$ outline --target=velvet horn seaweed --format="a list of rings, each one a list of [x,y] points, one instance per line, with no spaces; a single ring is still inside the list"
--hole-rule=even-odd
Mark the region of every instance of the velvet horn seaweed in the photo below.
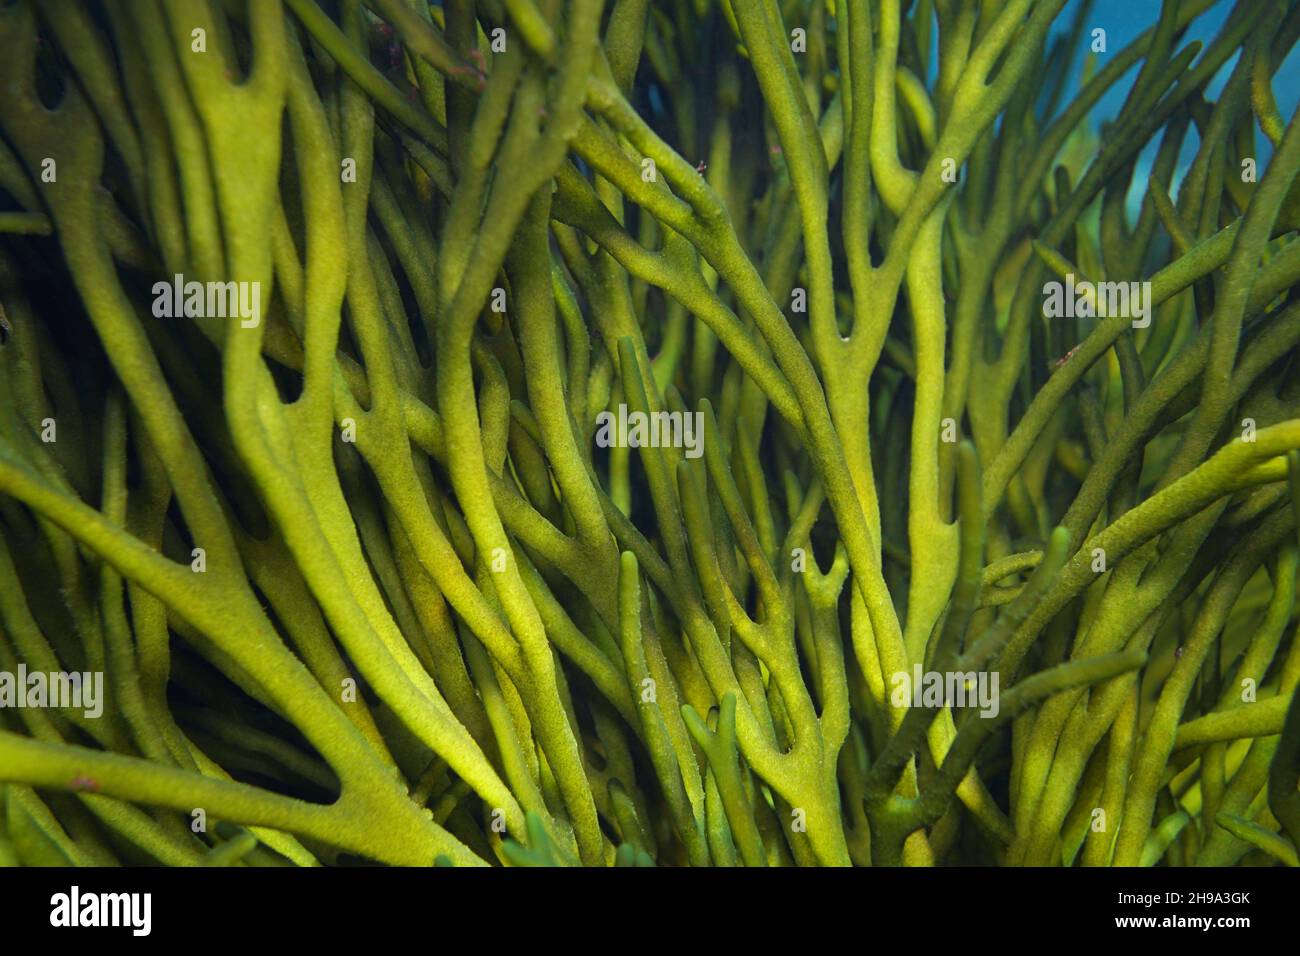
[[[1284,76],[1300,32],[1298,0],[1151,0],[1121,24],[1084,0],[13,0],[0,15],[0,864],[312,866],[366,862],[401,866],[1296,865],[1300,834],[1300,533],[1300,128]]]

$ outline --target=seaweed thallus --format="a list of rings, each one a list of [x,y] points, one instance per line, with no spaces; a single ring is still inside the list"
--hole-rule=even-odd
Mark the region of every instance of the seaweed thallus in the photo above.
[[[1300,496],[1300,124],[1280,114],[1273,81],[1300,34],[1297,0],[1151,0],[1140,33],[1067,0],[17,0],[0,10],[0,863],[23,864],[762,865],[1295,865],[1300,836],[1297,567]]]

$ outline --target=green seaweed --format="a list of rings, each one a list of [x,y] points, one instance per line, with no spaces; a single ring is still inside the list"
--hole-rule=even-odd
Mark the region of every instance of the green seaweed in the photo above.
[[[1189,42],[1214,0],[1164,0],[1150,27],[1116,50],[1089,2],[938,0],[223,0],[21,1],[0,7],[0,618],[0,669],[105,674],[103,716],[68,707],[0,707],[0,864],[262,866],[371,862],[408,866],[1155,865],[1295,863],[1300,837],[1300,533],[1299,123],[1280,114],[1273,80],[1300,35],[1296,0],[1237,0],[1212,37]],[[918,671],[1001,682],[992,711],[895,692]],[[253,290],[256,311],[159,310],[159,296],[175,278]],[[663,442],[601,439],[607,414],[682,429]],[[1102,283],[1146,283],[1147,296],[1100,317]],[[1115,118],[1092,130],[1094,107],[1133,70],[1136,76]],[[1065,316],[1044,309],[1050,288],[1092,282]]]

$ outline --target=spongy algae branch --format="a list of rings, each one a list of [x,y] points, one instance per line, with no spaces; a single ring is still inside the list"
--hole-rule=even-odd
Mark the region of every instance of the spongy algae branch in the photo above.
[[[1275,96],[1300,33],[1299,0],[1151,0],[1120,25],[1080,0],[18,0],[0,5],[0,863],[11,865],[1006,866],[1296,865],[1300,834],[1300,125]]]

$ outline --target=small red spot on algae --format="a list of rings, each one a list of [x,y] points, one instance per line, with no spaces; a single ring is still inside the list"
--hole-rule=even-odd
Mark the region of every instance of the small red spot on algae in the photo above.
[[[1059,368],[1071,359],[1079,350],[1082,343],[1074,347],[1068,352],[1054,363],[1054,368]]]

